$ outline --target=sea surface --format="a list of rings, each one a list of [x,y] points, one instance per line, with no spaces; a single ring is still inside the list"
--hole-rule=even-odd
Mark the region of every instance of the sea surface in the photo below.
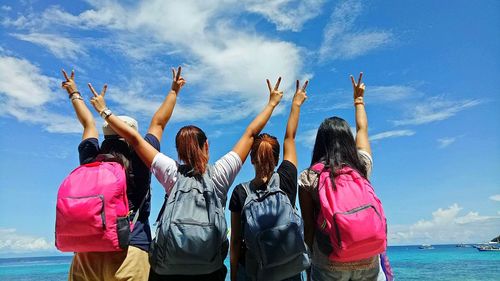
[[[462,281],[500,281],[500,252],[480,252],[474,248],[460,248],[453,245],[437,245],[434,249],[422,250],[415,246],[393,246],[388,248],[388,253],[396,280],[425,280]],[[57,256],[52,257],[8,258],[0,259],[0,281],[51,281],[66,280],[72,256]]]

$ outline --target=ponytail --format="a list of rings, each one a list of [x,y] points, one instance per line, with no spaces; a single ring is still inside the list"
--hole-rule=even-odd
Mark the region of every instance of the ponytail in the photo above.
[[[256,173],[259,176],[266,176],[272,173],[277,165],[278,164],[280,147],[278,142],[274,136],[264,133],[256,137],[252,146],[250,154],[252,163],[255,165]]]
[[[178,154],[179,159],[187,165],[193,169],[195,175],[200,175],[204,173],[206,169],[208,161],[208,156],[203,150],[204,145],[207,139],[205,133],[199,128],[195,126],[190,125],[184,127],[179,130],[176,136],[176,147]]]

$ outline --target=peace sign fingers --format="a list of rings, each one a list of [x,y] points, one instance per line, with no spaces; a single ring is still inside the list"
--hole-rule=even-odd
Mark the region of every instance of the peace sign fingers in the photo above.
[[[354,78],[351,74],[350,77],[353,87],[354,95],[354,99],[361,98],[363,98],[364,94],[365,87],[364,83],[362,83],[363,72],[360,72],[359,77],[357,83],[356,82],[354,79]]]
[[[92,83],[88,83],[88,86],[90,90],[94,96],[95,98],[100,97],[98,96],[104,97],[107,90],[107,85],[106,83],[103,87],[103,89],[100,94],[97,94],[97,93],[91,84]]]
[[[177,72],[174,68],[170,69],[172,70],[172,76],[173,82],[172,80],[171,90],[177,93],[179,92],[181,88],[185,85],[186,81],[184,79],[181,75],[182,68],[180,65],[177,70]]]

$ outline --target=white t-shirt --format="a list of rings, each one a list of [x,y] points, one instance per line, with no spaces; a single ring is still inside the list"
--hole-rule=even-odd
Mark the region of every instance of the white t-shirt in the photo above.
[[[215,185],[217,195],[224,204],[227,193],[235,178],[242,166],[242,162],[238,154],[234,151],[230,151],[214,163],[213,168],[212,179]],[[179,165],[179,163],[171,158],[162,153],[157,153],[153,160],[151,167],[151,171],[165,189],[168,196],[178,178],[177,174]]]

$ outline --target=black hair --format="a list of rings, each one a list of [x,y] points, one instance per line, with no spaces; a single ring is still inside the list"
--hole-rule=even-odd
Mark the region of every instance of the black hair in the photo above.
[[[333,186],[335,186],[333,181],[335,171],[346,165],[359,172],[363,177],[367,178],[367,171],[365,166],[362,162],[358,155],[355,140],[348,123],[344,119],[337,117],[331,117],[324,120],[318,129],[312,155],[311,166],[319,162],[323,162],[326,166],[330,167],[331,177]]]

